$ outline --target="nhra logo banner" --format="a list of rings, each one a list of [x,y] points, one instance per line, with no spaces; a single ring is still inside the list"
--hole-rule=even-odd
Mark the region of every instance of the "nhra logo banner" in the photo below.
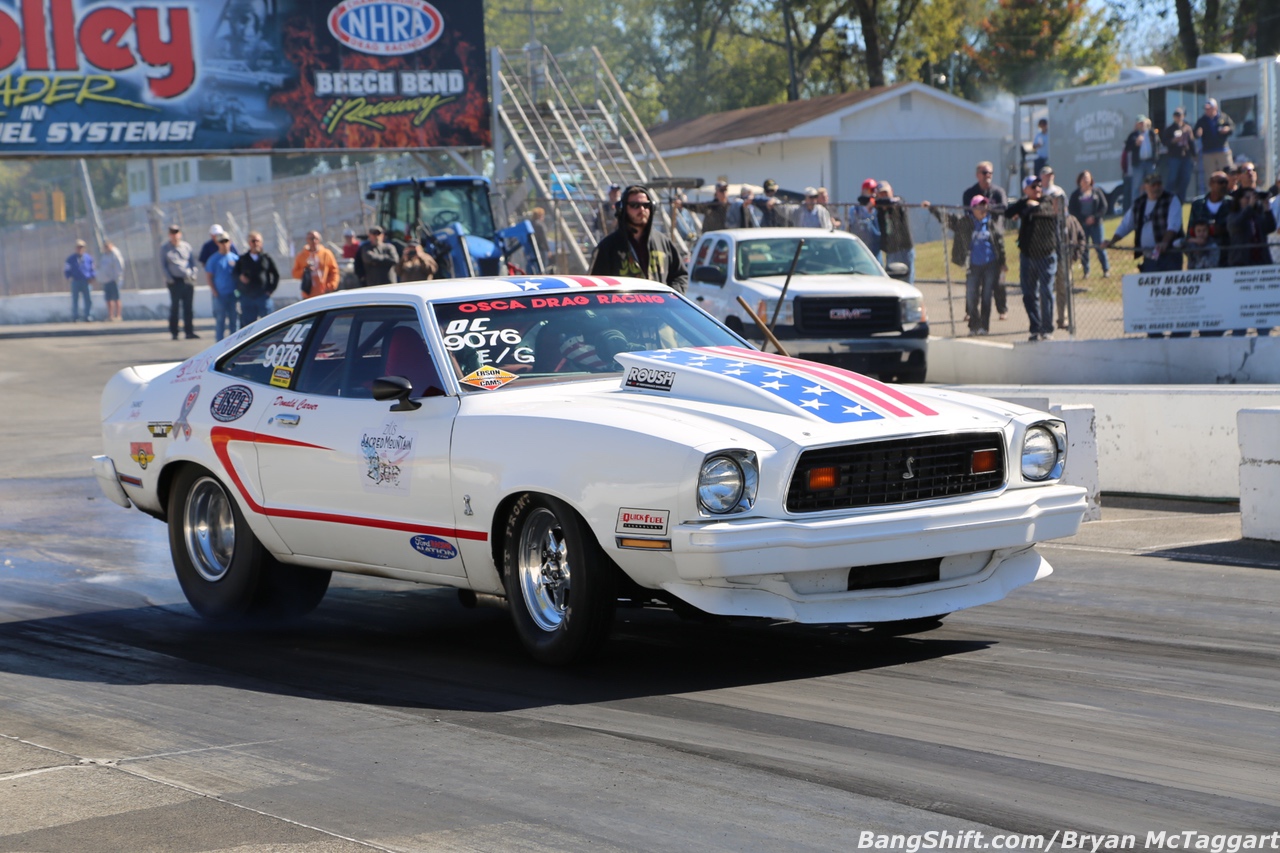
[[[483,6],[472,0],[193,0],[0,0],[0,155],[120,154],[454,147],[484,147],[490,144]]]

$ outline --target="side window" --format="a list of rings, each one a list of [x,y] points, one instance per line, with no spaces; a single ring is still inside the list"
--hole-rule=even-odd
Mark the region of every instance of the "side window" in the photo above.
[[[224,358],[218,369],[223,373],[246,381],[283,388],[292,388],[294,376],[299,364],[304,346],[315,322],[316,317],[306,317],[274,330],[268,334],[253,340]]]
[[[704,240],[699,247],[697,251],[696,258],[691,265],[691,268],[705,265],[711,248],[713,240]]]
[[[421,331],[422,327],[417,312],[410,307],[386,307],[337,312],[326,315],[315,338],[316,342],[304,359],[295,390],[311,394],[371,400],[373,381],[381,376],[403,376],[412,383],[414,398],[442,393],[442,383]]]
[[[728,241],[723,238],[716,240],[714,248],[711,254],[709,265],[714,267],[727,277],[728,273],[729,257],[730,250]]]

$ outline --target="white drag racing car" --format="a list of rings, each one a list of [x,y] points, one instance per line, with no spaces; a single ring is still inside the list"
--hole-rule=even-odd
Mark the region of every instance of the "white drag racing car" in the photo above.
[[[951,611],[997,600],[1052,570],[1032,546],[1076,532],[1085,509],[1084,490],[1059,483],[1067,447],[1064,425],[1049,415],[993,401],[924,387],[899,388],[830,366],[759,352],[683,297],[655,282],[589,277],[519,277],[446,281],[341,292],[288,306],[182,363],[126,368],[109,381],[101,398],[105,454],[94,458],[94,471],[107,497],[167,522],[176,574],[193,609],[213,619],[290,618],[319,605],[334,570],[443,585],[507,598],[521,639],[536,659],[556,664],[584,660],[604,644],[618,600],[691,606],[707,613],[815,623],[874,625],[902,633],[930,627]]]

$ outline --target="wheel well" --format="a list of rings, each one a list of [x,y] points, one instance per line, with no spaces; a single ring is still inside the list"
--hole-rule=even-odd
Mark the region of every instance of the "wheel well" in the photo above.
[[[582,514],[577,508],[567,501],[554,495],[532,491],[521,491],[506,496],[498,505],[491,520],[490,538],[491,552],[499,577],[505,577],[504,554],[506,545],[505,536],[507,518],[512,508],[519,499],[526,495],[543,495],[563,501],[582,523],[584,528],[594,537],[595,533]],[[602,553],[608,558],[607,550],[597,541]],[[619,568],[619,574],[623,574]]]

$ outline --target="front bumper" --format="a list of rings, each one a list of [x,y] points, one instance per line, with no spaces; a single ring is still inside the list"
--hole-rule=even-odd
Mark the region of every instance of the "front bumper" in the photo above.
[[[788,519],[746,518],[699,524],[681,524],[672,531],[672,553],[679,579],[693,581],[740,578],[786,572],[819,571],[1027,547],[1041,541],[1075,535],[1087,508],[1085,488],[1061,484],[1008,490],[998,495],[904,509],[889,509],[850,515]]]
[[[664,583],[665,590],[703,611],[717,615],[754,617],[813,624],[869,624],[943,615],[960,610],[1000,600],[1014,589],[1049,575],[1053,569],[1032,547],[994,552],[983,570],[970,576],[907,587],[799,595],[782,577],[764,578],[757,586],[738,586],[729,581],[698,583]]]

